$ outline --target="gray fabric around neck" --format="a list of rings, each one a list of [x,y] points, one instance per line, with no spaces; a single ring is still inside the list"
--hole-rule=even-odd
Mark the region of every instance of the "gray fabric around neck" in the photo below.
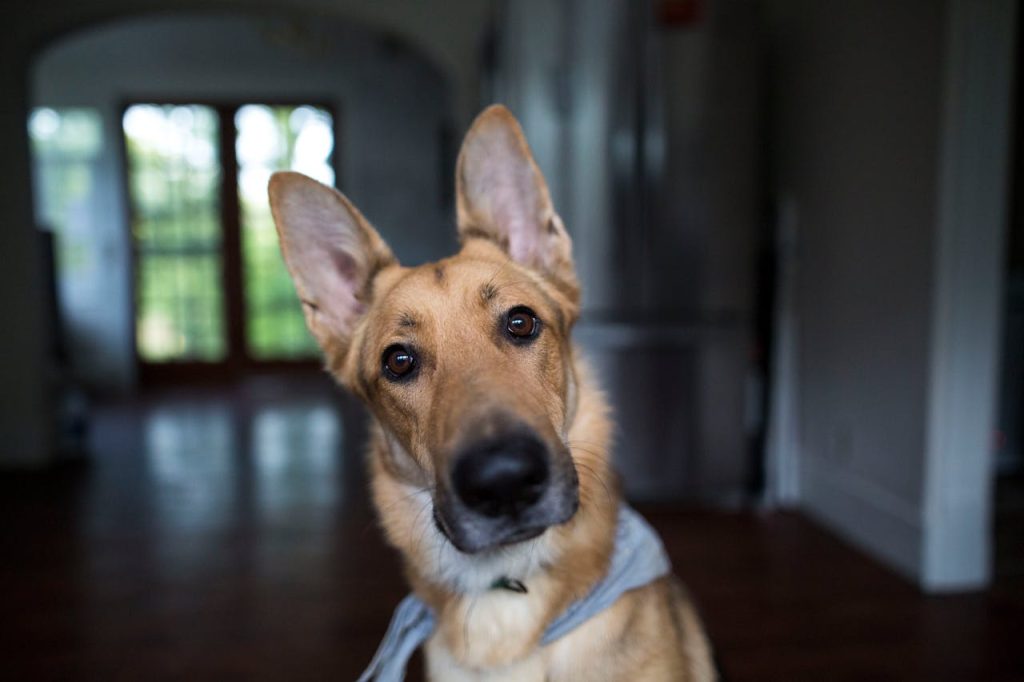
[[[619,510],[614,550],[607,575],[583,598],[574,602],[557,618],[548,625],[541,640],[541,645],[548,645],[567,634],[587,620],[610,606],[625,592],[641,587],[669,573],[671,566],[661,541],[655,532],[639,514],[623,503]],[[433,632],[436,624],[434,614],[427,605],[411,593],[398,606],[382,642],[368,667],[357,682],[400,682],[404,680],[406,666],[414,651],[428,639]]]

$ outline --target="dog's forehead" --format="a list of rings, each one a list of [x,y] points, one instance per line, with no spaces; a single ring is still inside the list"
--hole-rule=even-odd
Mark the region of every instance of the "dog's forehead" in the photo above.
[[[536,281],[521,268],[507,259],[495,260],[470,257],[461,254],[449,258],[404,270],[387,288],[379,307],[389,310],[402,310],[414,314],[442,314],[447,311],[488,310],[495,304],[507,298],[533,297],[541,290]]]

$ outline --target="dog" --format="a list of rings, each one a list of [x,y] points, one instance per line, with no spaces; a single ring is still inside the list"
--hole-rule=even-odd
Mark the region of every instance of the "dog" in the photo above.
[[[464,139],[456,169],[458,254],[411,269],[400,265],[382,238],[344,195],[298,173],[278,172],[270,180],[269,197],[283,255],[310,330],[323,350],[327,371],[368,406],[372,419],[368,460],[373,500],[388,541],[400,551],[415,598],[431,619],[424,636],[427,676],[432,681],[505,680],[525,681],[715,680],[709,643],[695,609],[681,584],[668,573],[624,593],[552,642],[544,637],[554,620],[606,581],[616,558],[624,510],[609,459],[612,426],[606,401],[570,336],[580,311],[580,288],[574,268],[571,241],[519,125],[508,109],[496,104],[480,113]]]

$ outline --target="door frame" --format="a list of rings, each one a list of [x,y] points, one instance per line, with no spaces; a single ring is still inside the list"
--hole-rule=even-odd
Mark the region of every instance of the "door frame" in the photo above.
[[[948,0],[946,86],[937,213],[938,240],[932,298],[932,330],[922,514],[923,532],[920,583],[930,593],[984,588],[992,580],[992,502],[995,467],[993,437],[996,426],[1005,254],[1005,232],[1008,219],[1015,83],[1017,7],[1013,0]]]

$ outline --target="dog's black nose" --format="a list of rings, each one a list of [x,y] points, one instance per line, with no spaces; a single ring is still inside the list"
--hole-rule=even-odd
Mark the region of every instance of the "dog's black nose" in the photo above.
[[[533,435],[516,434],[475,444],[465,449],[457,456],[452,475],[452,481],[456,493],[467,508],[489,517],[513,516],[534,505],[541,498],[549,477],[547,447]]]

